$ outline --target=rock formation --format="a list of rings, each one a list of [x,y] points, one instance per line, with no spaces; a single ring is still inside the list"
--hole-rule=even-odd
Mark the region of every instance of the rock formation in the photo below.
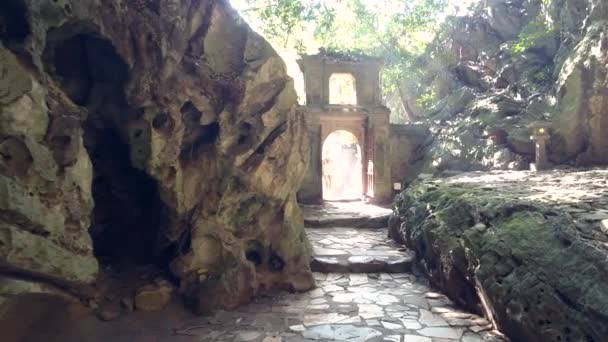
[[[596,194],[596,188],[605,189],[605,172],[578,176],[566,183],[568,176],[559,172],[543,174],[496,172],[492,173],[465,173],[456,177],[432,180],[420,179],[396,198],[394,215],[389,222],[391,237],[406,244],[415,251],[420,269],[442,290],[460,305],[486,316],[514,341],[604,341],[608,332],[607,239],[596,218],[605,219],[605,193]],[[488,0],[480,3],[470,15],[450,19],[429,51],[430,57],[422,63],[430,70],[424,87],[433,98],[428,108],[411,111],[428,118],[434,137],[426,161],[425,171],[521,170],[528,167],[537,152],[530,138],[534,127],[546,127],[550,137],[547,147],[549,159],[554,165],[583,166],[608,164],[608,136],[604,133],[608,123],[608,4],[600,0]],[[585,183],[588,178],[595,181],[594,188]]]
[[[550,131],[551,137],[548,148],[551,163],[578,166],[603,165],[608,162],[608,138],[602,133],[607,127],[608,113],[605,108],[608,98],[605,90],[608,83],[607,27],[608,8],[605,1],[597,0],[492,0],[481,2],[469,15],[451,18],[445,23],[419,67],[427,72],[419,94],[409,94],[410,104],[415,104],[423,95],[430,99],[427,109],[412,107],[409,114],[419,118],[424,117],[432,124],[435,141],[427,158],[427,171],[458,170],[464,171],[496,169],[525,169],[534,158],[534,143],[529,139],[534,126],[546,126]]]
[[[421,270],[428,275],[432,282],[460,305],[489,318],[513,341],[605,341],[608,331],[608,267],[606,262],[608,239],[600,229],[599,220],[607,218],[605,184],[606,172],[569,174],[560,173],[532,175],[524,173],[490,174],[476,173],[417,183],[397,197],[395,215],[390,222],[390,235],[415,251]],[[561,189],[556,197],[556,189]]]
[[[234,307],[266,289],[306,290],[314,285],[300,211],[294,198],[310,155],[304,126],[296,108],[296,93],[281,60],[265,40],[250,29],[223,0],[113,0],[109,1],[35,0],[2,0],[0,10],[0,309],[32,293],[51,293],[80,297],[90,296],[98,275],[108,265],[127,260],[136,264],[154,264],[169,271],[192,308],[200,313],[217,307]]]

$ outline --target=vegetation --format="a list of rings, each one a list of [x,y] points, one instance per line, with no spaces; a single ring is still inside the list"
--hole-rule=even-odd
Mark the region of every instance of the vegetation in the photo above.
[[[242,12],[250,21],[259,22],[267,38],[280,46],[289,47],[302,53],[310,46],[324,46],[330,51],[339,51],[356,54],[360,53],[380,57],[384,60],[383,84],[384,96],[401,99],[401,107],[408,107],[403,94],[412,94],[411,89],[419,86],[426,75],[419,66],[421,56],[435,36],[438,28],[437,21],[448,4],[448,0],[380,0],[376,1],[354,0],[246,0],[250,7]],[[394,112],[403,113],[403,108],[391,108]]]
[[[250,7],[242,11],[248,18],[254,21],[259,20],[263,24],[262,28],[267,38],[284,47],[286,47],[290,44],[300,52],[304,50],[305,39],[306,33],[310,25],[314,23],[316,25],[316,29],[322,31],[331,26],[335,18],[335,9],[319,1],[301,0],[245,0]]]
[[[267,38],[278,45],[300,53],[311,52],[316,48],[325,47],[327,51],[353,55],[364,54],[383,58],[384,63],[382,86],[385,100],[392,113],[391,121],[400,122],[416,120],[415,113],[422,113],[421,109],[429,109],[439,97],[429,86],[438,77],[457,64],[458,58],[451,49],[451,32],[462,23],[456,18],[447,15],[455,9],[453,0],[231,0],[245,2],[249,7],[242,12],[250,21],[257,22]],[[541,49],[550,43],[555,34],[555,28],[540,14],[522,29],[517,40],[511,43],[511,51],[517,56],[533,49]],[[545,71],[535,69],[526,79],[542,85],[551,79]],[[466,4],[475,6],[479,2],[462,0]],[[541,0],[545,7],[553,0]]]
[[[521,31],[519,35],[519,39],[512,47],[512,51],[516,53],[523,53],[536,46],[542,45],[546,41],[554,36],[556,31],[542,17],[538,17],[526,25]]]
[[[422,95],[417,99],[417,103],[423,108],[427,110],[430,109],[436,100],[436,95],[432,89]]]

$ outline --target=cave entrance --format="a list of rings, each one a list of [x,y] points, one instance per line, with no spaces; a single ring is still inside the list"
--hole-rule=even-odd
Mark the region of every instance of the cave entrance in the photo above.
[[[31,30],[27,17],[27,9],[23,1],[15,0],[2,0],[0,3],[0,40],[5,46],[14,43],[20,43],[30,34]]]
[[[141,151],[141,147],[134,148],[134,142],[146,135],[143,129],[128,132],[129,120],[137,120],[137,111],[129,107],[124,91],[128,78],[128,67],[110,42],[91,33],[65,34],[74,31],[74,26],[50,31],[45,56],[46,69],[68,97],[76,104],[87,109],[88,115],[84,125],[84,143],[93,164],[93,175],[92,192],[95,203],[90,231],[95,255],[102,264],[117,263],[153,264],[158,262],[157,252],[159,230],[163,220],[163,206],[156,181],[134,166],[133,161]]]
[[[345,130],[336,130],[327,136],[323,144],[322,151],[323,200],[356,200],[360,199],[363,192],[361,168],[361,148],[357,139],[353,134]]]

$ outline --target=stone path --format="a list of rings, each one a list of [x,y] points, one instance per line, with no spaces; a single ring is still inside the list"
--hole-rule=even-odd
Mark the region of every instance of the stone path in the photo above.
[[[315,273],[319,288],[305,294],[285,294],[272,298],[262,298],[255,303],[233,312],[223,312],[208,320],[205,328],[193,332],[204,341],[295,341],[342,341],[357,342],[376,341],[437,342],[458,341],[469,342],[487,340],[500,340],[495,333],[490,331],[491,325],[484,319],[454,308],[449,300],[442,295],[430,291],[428,287],[414,276],[406,274],[359,274]]]
[[[209,317],[192,316],[177,300],[160,312],[135,312],[112,322],[101,322],[90,316],[74,321],[63,322],[63,326],[38,327],[27,341],[95,342],[170,341],[200,341],[300,342],[328,341],[373,342],[387,341],[402,342],[448,342],[507,341],[491,329],[491,324],[483,318],[457,309],[448,298],[432,291],[425,279],[410,273],[387,273],[386,271],[409,271],[411,264],[411,254],[386,239],[386,229],[352,228],[308,228],[307,230],[317,254],[316,258],[335,258],[344,261],[358,256],[360,262],[343,269],[349,272],[356,271],[360,273],[315,272],[318,287],[306,293],[279,293],[274,296],[258,298],[252,303],[232,311],[220,311]],[[383,267],[371,267],[378,259],[386,263]],[[322,214],[315,212],[316,216],[324,219]],[[391,261],[406,260],[403,264]]]
[[[355,227],[378,228],[388,227],[388,219],[392,211],[389,209],[377,206],[365,204],[362,202],[327,202],[322,205],[312,205],[302,206],[302,210],[304,217],[306,227]]]
[[[311,265],[313,271],[324,272],[367,273],[397,273],[410,272],[413,260],[413,253],[387,238],[388,232],[386,228],[377,229],[351,228],[307,228],[307,234],[313,246],[314,255]]]
[[[177,301],[161,312],[135,312],[116,321],[101,322],[91,316],[53,330],[37,329],[27,341],[97,342],[168,341],[207,341],[230,342],[237,341],[270,342],[340,341],[359,342],[393,341],[402,342],[452,342],[503,341],[496,333],[491,331],[491,325],[484,319],[457,309],[445,296],[431,291],[425,281],[410,274],[361,274],[315,273],[319,288],[307,293],[299,294],[282,293],[276,296],[259,298],[255,302],[233,311],[221,311],[210,317],[197,317],[190,314]]]

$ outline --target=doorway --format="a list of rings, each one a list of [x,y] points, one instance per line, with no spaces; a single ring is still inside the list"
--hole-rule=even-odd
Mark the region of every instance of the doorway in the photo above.
[[[337,130],[328,135],[323,144],[322,149],[322,185],[323,199],[331,201],[348,200],[360,200],[363,192],[362,179],[362,152],[361,147],[356,137],[350,132],[343,130]]]

